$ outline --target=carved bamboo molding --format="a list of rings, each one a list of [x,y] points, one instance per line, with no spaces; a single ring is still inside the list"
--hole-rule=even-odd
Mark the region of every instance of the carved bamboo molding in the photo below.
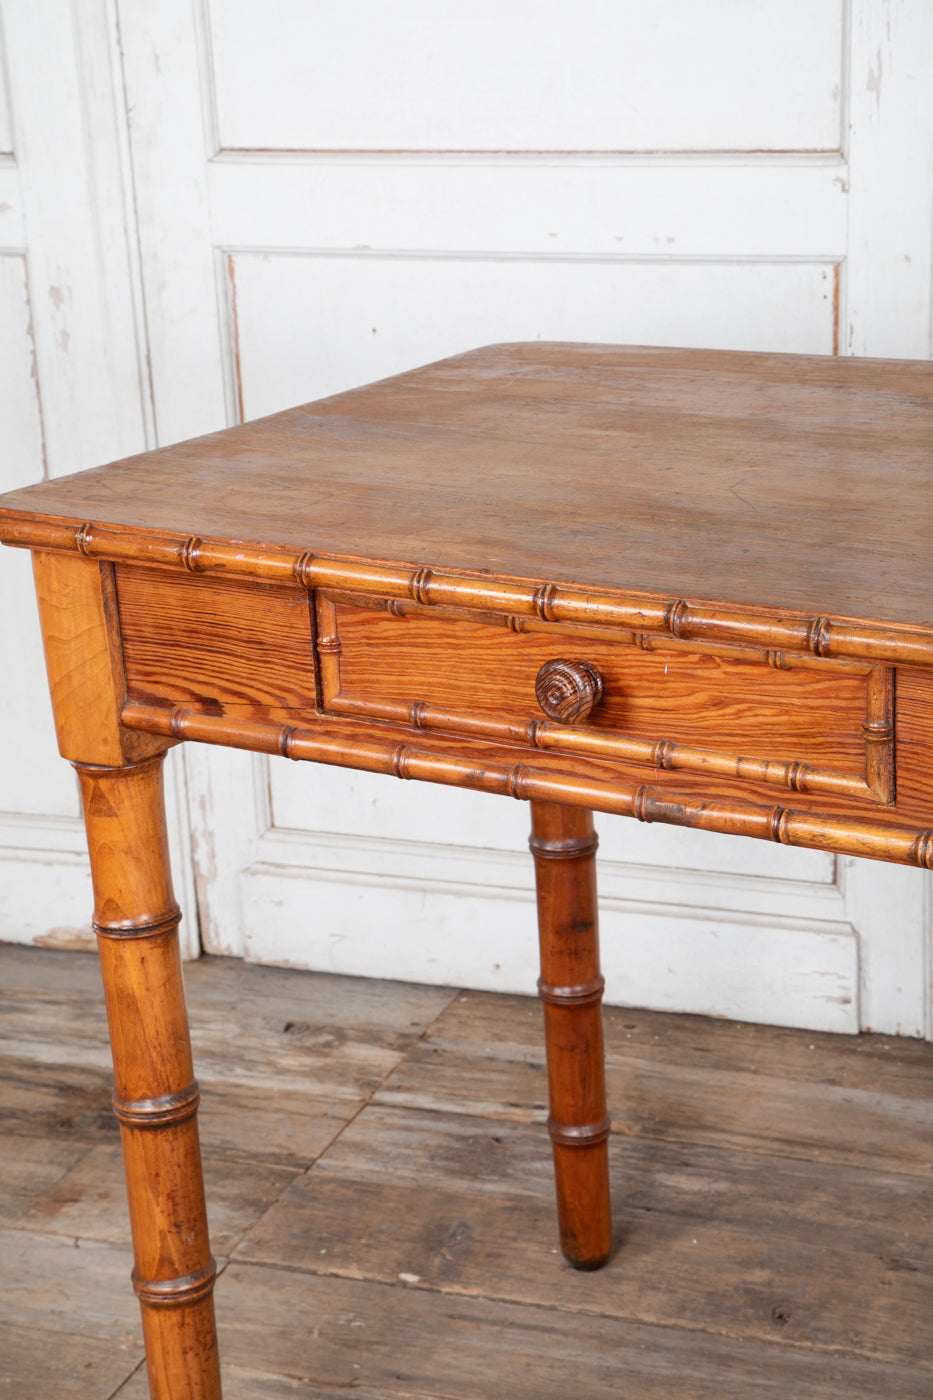
[[[389,563],[381,564],[245,544],[237,544],[102,526],[9,516],[3,522],[3,542],[30,548],[76,551],[89,558],[176,567],[198,574],[211,572],[303,587],[337,589],[419,603],[588,626],[627,629],[639,633],[692,641],[722,643],[825,658],[868,659],[902,665],[933,666],[933,629],[825,616],[708,601],[668,600],[649,594],[621,594],[550,582],[539,583]]]
[[[490,761],[478,752],[475,759],[420,748],[411,744],[318,733],[312,728],[197,714],[190,711],[131,702],[122,707],[121,720],[128,728],[182,741],[191,740],[351,768],[513,796],[518,799],[557,802],[653,822],[685,826],[933,869],[933,830],[886,824],[868,819],[836,818],[786,807],[723,800],[708,801],[693,793],[658,789],[647,783],[632,783],[616,777],[604,780],[557,772],[522,763]]]

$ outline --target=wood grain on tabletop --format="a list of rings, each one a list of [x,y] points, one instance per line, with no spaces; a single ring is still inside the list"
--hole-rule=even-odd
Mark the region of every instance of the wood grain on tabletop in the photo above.
[[[933,494],[928,490],[933,432],[933,363],[543,343],[492,346],[224,432],[12,493],[3,499],[6,510],[334,554],[693,598],[786,608],[926,626],[933,615]]]

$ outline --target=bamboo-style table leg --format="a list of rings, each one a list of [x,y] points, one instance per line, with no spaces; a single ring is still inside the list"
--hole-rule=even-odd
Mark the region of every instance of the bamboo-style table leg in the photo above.
[[[162,754],[127,767],[107,767],[78,764],[95,895],[94,924],[98,937],[115,1074],[114,1110],[120,1122],[135,1258],[133,1283],[141,1304],[151,1400],[220,1400],[221,1388],[212,1296],[215,1266],[209,1247],[196,1116],[199,1092],[193,1073],[177,931],[180,914],[172,893],[162,795]]]
[[[601,1007],[603,983],[599,965],[596,857],[598,841],[590,810],[532,800],[532,832],[529,843],[535,859],[541,973],[538,985],[543,1004],[550,1107],[548,1124],[553,1147],[561,1244],[564,1255],[576,1268],[593,1269],[607,1262],[612,1245],[608,1165],[609,1120],[607,1116]]]

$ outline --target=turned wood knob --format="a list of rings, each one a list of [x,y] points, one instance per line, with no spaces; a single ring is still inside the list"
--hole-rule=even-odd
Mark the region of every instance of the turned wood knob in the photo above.
[[[603,696],[603,683],[601,675],[592,664],[584,660],[551,659],[545,662],[539,670],[535,685],[535,692],[538,703],[548,718],[563,724],[573,724],[584,720]]]

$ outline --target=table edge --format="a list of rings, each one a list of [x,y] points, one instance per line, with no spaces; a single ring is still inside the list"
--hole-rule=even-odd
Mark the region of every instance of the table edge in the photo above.
[[[89,559],[182,569],[193,574],[209,574],[310,588],[330,588],[511,617],[536,617],[542,621],[629,630],[690,641],[762,648],[786,653],[933,667],[933,627],[837,614],[819,614],[789,607],[751,604],[712,598],[688,599],[644,591],[595,587],[560,579],[532,579],[502,573],[432,566],[423,562],[341,556],[250,541],[233,541],[109,524],[0,508],[0,543],[36,550],[77,553]]]

